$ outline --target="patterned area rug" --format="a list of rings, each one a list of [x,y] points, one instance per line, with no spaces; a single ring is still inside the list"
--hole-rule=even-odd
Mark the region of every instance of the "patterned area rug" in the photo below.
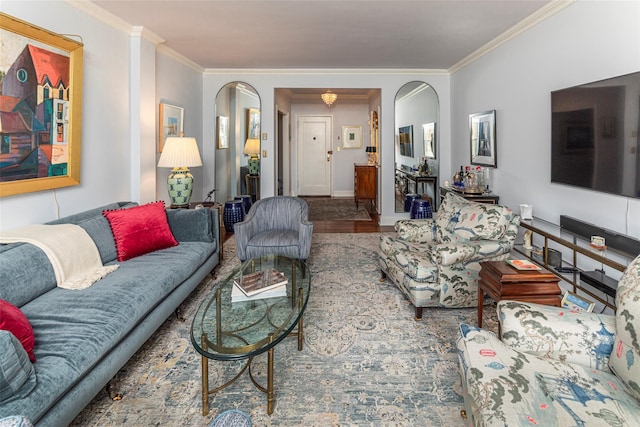
[[[104,392],[100,393],[73,422],[72,426],[207,426],[215,416],[228,409],[238,409],[250,415],[254,426],[380,426],[463,426],[466,422],[459,416],[463,403],[455,342],[459,322],[476,323],[476,309],[426,309],[423,321],[413,321],[414,308],[391,282],[380,282],[376,256],[379,233],[366,234],[314,234],[309,264],[312,275],[312,289],[305,317],[304,350],[297,352],[297,339],[287,338],[275,348],[275,411],[270,417],[266,413],[266,395],[255,388],[245,372],[236,383],[210,397],[210,413],[206,416],[201,415],[200,358],[191,345],[189,335],[190,322],[200,302],[211,290],[214,282],[204,281],[186,302],[184,309],[188,322],[179,322],[172,315],[116,377],[117,389],[123,393],[122,401],[112,402]],[[209,367],[211,388],[221,384],[232,377],[243,366],[238,362],[211,362]],[[218,277],[223,277],[239,262],[235,252],[235,242],[232,238],[225,245],[224,262],[218,269]],[[266,384],[266,354],[254,358],[253,373],[262,384]],[[485,310],[485,327],[495,330],[495,310],[489,306]]]
[[[309,220],[312,221],[359,220],[364,220],[369,221],[371,218],[365,207],[366,202],[362,201],[359,203],[357,208],[353,198],[308,197],[304,197],[309,205]]]

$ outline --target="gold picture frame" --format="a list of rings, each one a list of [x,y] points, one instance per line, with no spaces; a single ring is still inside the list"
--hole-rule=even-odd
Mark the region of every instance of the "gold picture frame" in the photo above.
[[[170,136],[182,136],[184,131],[183,127],[184,117],[184,108],[165,103],[160,103],[159,112],[159,123],[160,127],[159,129],[158,152],[162,152],[165,139]]]
[[[342,138],[343,148],[362,148],[362,126],[342,126]]]
[[[81,145],[83,44],[71,39],[0,12],[0,37],[3,41],[0,63],[9,64],[2,70],[2,94],[7,99],[11,100],[12,109],[5,108],[4,114],[15,116],[12,129],[0,129],[0,197],[78,185],[80,181]],[[29,123],[21,128],[18,123]]]

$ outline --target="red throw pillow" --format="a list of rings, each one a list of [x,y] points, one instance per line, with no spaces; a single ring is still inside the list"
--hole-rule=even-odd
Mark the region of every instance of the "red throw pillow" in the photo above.
[[[19,308],[8,302],[0,299],[0,329],[9,331],[19,340],[27,353],[32,363],[36,361],[33,351],[35,343],[35,339],[33,329],[29,321]]]
[[[118,261],[124,261],[154,251],[178,245],[170,229],[165,211],[164,202],[160,201],[139,206],[123,209],[103,211],[103,214],[109,222],[115,239]]]

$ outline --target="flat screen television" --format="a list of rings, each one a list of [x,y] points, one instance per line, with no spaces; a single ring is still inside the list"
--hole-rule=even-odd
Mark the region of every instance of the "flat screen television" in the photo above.
[[[629,74],[551,92],[551,182],[575,186],[628,197],[640,198],[640,72]]]

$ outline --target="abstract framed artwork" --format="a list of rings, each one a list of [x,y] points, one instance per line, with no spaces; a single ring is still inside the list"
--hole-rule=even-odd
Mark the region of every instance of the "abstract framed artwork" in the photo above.
[[[0,51],[0,83],[3,100],[0,109],[2,124],[0,131],[0,197],[77,185],[80,181],[81,141],[83,44],[79,42],[2,13],[0,13],[0,37],[2,44]]]
[[[253,108],[249,108],[247,114],[247,139],[260,139],[260,110]]]
[[[423,124],[423,131],[424,153],[424,157],[436,159],[435,140],[435,123],[431,123]]]
[[[497,167],[496,134],[496,114],[494,110],[469,115],[470,138],[471,160],[471,164],[476,165],[493,167]]]
[[[362,126],[342,126],[342,136],[343,148],[362,148]]]
[[[225,149],[229,148],[229,117],[223,116],[219,116],[216,118],[217,144],[217,149]]]
[[[409,125],[398,128],[398,140],[400,155],[409,157],[413,157],[413,125]]]
[[[183,130],[184,108],[164,103],[160,103],[159,116],[159,121],[160,127],[159,132],[158,151],[162,153],[164,142],[168,136],[182,136]]]

